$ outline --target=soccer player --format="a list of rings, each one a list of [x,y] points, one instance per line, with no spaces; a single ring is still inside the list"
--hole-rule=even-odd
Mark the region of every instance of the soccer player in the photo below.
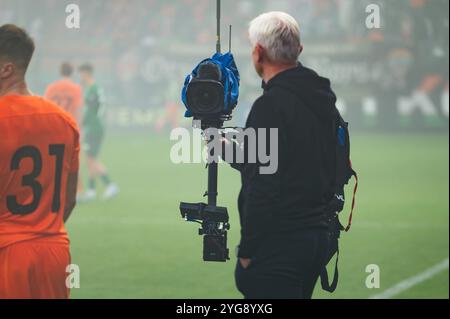
[[[70,263],[69,239],[64,225],[67,221],[75,205],[79,160],[79,131],[73,118],[59,107],[46,99],[32,95],[25,82],[25,74],[34,51],[34,42],[23,29],[13,25],[2,25],[0,29],[0,224],[0,298],[69,298],[69,290],[66,285],[67,267]]]
[[[81,114],[80,109],[82,105],[82,89],[80,85],[72,81],[71,77],[73,73],[74,67],[69,63],[66,62],[61,65],[60,73],[63,78],[49,85],[45,93],[45,97],[61,107],[66,111],[73,115],[79,124]]]
[[[71,78],[73,74],[74,68],[70,63],[64,62],[60,68],[60,74],[62,79],[50,84],[47,88],[44,96],[72,115],[80,126],[82,102],[83,98],[81,86],[73,81]],[[83,189],[81,179],[78,180],[77,193],[81,193]]]
[[[103,163],[98,158],[98,157],[104,137],[103,108],[103,99],[102,92],[95,80],[94,75],[94,67],[87,63],[80,66],[79,70],[81,82],[84,87],[85,92],[83,118],[82,120],[83,134],[84,139],[83,142],[87,159],[87,164],[89,176],[88,187],[84,194],[79,197],[80,201],[84,202],[92,200],[97,197],[96,188],[96,179],[99,178],[105,184],[106,188],[103,195],[103,199],[109,199],[116,196],[119,192],[118,186],[112,182]]]

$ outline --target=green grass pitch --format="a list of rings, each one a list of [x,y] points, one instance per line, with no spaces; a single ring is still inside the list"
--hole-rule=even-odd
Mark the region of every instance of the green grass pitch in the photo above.
[[[219,166],[219,205],[228,207],[231,219],[229,242],[232,258],[229,263],[204,263],[201,259],[202,240],[197,234],[197,224],[187,223],[181,219],[178,209],[179,201],[201,202],[206,185],[206,171],[203,164],[175,165],[170,162],[169,155],[171,144],[167,135],[156,136],[152,133],[116,134],[111,133],[108,137],[101,157],[110,169],[111,176],[122,187],[120,196],[108,202],[99,201],[77,206],[68,225],[73,261],[81,267],[81,288],[72,290],[72,298],[241,298],[234,285],[233,271],[236,259],[233,253],[239,238],[239,222],[236,204],[240,183],[239,174],[225,164]],[[360,176],[360,185],[352,230],[341,239],[340,282],[337,291],[331,295],[316,287],[315,298],[367,298],[423,271],[447,258],[449,250],[449,140],[446,134],[412,135],[364,134],[353,132],[352,160]],[[449,298],[449,278],[448,269],[400,294],[395,298]],[[368,264],[377,264],[380,268],[380,289],[368,289],[365,285],[366,274],[365,269]]]

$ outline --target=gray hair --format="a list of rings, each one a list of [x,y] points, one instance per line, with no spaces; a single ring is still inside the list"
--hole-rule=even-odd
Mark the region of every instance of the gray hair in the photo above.
[[[301,49],[300,29],[296,20],[287,13],[274,11],[266,13],[260,15],[250,22],[249,29],[249,36],[251,44],[254,47],[258,44],[265,48],[267,51],[268,56],[271,61],[277,63],[295,63],[300,55]]]

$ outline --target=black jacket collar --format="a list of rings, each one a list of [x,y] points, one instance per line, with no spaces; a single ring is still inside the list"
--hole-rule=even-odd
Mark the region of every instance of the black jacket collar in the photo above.
[[[265,91],[269,90],[273,85],[275,83],[281,80],[281,81],[288,75],[293,72],[298,72],[303,66],[299,61],[297,67],[291,68],[281,72],[277,74],[271,79],[266,84],[264,80],[262,81],[261,88]]]

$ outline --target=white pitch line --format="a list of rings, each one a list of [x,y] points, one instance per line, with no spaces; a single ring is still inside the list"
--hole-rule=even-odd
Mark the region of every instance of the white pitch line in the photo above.
[[[446,259],[423,272],[418,274],[403,281],[397,284],[378,294],[372,296],[370,299],[388,299],[394,297],[402,292],[407,290],[418,284],[427,280],[433,277],[439,273],[449,268],[449,258]]]

